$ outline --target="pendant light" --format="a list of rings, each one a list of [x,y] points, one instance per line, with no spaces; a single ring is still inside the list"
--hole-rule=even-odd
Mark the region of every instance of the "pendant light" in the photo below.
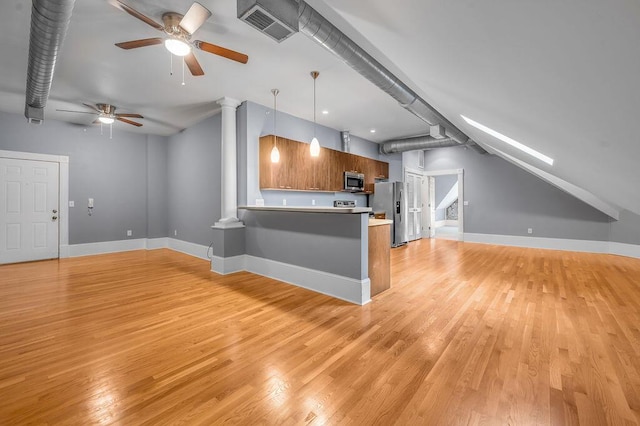
[[[312,157],[318,157],[320,153],[320,145],[318,140],[316,136],[316,80],[319,75],[319,71],[313,71],[310,73],[314,81],[313,100],[314,104],[313,107],[314,129],[314,136],[311,142],[310,147],[310,153]]]
[[[273,94],[274,98],[273,118],[274,124],[273,128],[274,138],[274,142],[273,147],[271,151],[271,163],[278,163],[280,158],[279,149],[278,151],[277,144],[276,118],[277,108],[277,102],[276,102],[279,91],[278,89],[272,89],[271,92]]]

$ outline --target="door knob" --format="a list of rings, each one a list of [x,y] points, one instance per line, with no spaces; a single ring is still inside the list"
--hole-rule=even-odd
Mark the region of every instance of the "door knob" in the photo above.
[[[53,209],[52,211],[54,214],[58,212],[56,209]]]
[[[56,216],[52,216],[52,220],[54,221],[57,220],[58,217]]]

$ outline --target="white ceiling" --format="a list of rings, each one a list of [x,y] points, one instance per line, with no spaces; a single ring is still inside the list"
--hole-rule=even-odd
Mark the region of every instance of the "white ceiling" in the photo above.
[[[597,0],[531,1],[495,0],[491,2],[430,0],[308,0],[310,4],[363,47],[472,138],[487,146],[590,192],[603,201],[640,214],[640,172],[636,164],[640,156],[637,115],[640,110],[640,3],[634,0]],[[427,126],[347,66],[300,33],[278,44],[237,19],[235,0],[200,0],[214,15],[194,37],[249,54],[249,64],[242,65],[200,51],[196,53],[206,74],[197,78],[186,75],[186,86],[181,86],[180,67],[169,77],[169,55],[161,45],[126,51],[113,46],[115,42],[157,36],[158,32],[102,0],[77,0],[64,49],[59,60],[45,117],[89,124],[91,116],[56,113],[55,108],[82,109],[81,103],[115,103],[121,112],[139,112],[145,116],[141,130],[119,123],[120,129],[167,135],[189,126],[217,110],[214,101],[223,95],[271,106],[270,88],[279,87],[278,109],[306,119],[312,119],[312,80],[308,73],[315,68],[321,72],[318,82],[318,110],[329,109],[330,115],[318,115],[318,123],[376,141],[424,133]],[[22,0],[4,0],[0,5],[0,76],[0,111],[23,113],[31,6]],[[550,167],[463,123],[461,113],[556,159]],[[127,0],[132,7],[159,21],[163,11],[186,12],[192,0]]]
[[[88,115],[61,113],[55,109],[86,110],[81,103],[111,103],[117,106],[119,112],[136,112],[146,116],[140,129],[121,123],[116,124],[122,129],[154,134],[169,135],[189,126],[216,111],[215,100],[225,96],[252,101],[269,106],[274,104],[270,89],[279,88],[278,109],[305,119],[313,120],[313,81],[310,75],[311,70],[320,70],[317,86],[318,122],[329,127],[350,131],[355,135],[380,141],[402,134],[412,134],[426,131],[425,124],[403,109],[394,101],[339,60],[303,35],[297,33],[280,45],[238,19],[234,0],[199,0],[214,14],[193,37],[245,53],[249,56],[249,63],[244,65],[198,50],[196,55],[205,72],[203,77],[192,77],[186,69],[186,85],[182,86],[181,60],[174,57],[174,75],[170,76],[170,55],[163,46],[153,46],[127,51],[113,45],[117,42],[160,36],[160,32],[114,7],[105,0],[77,0],[75,6],[62,53],[57,64],[45,118],[88,124],[96,118]],[[0,26],[3,36],[0,40],[0,110],[23,114],[31,9],[24,0],[5,0],[0,5]],[[172,11],[185,14],[193,0],[128,0],[127,4],[160,23],[163,12]],[[326,116],[319,113],[323,108],[330,111]],[[370,128],[377,128],[375,135],[370,133]]]

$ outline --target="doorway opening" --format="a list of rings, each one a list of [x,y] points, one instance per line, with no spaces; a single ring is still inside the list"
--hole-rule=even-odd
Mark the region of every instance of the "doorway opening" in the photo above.
[[[428,202],[423,215],[423,220],[428,231],[424,237],[440,239],[463,241],[464,225],[463,172],[462,168],[453,170],[431,171],[425,171],[425,181],[423,191]]]

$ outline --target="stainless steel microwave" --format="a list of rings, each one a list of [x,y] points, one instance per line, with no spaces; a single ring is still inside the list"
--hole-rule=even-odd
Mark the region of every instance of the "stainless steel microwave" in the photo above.
[[[364,174],[353,172],[348,172],[348,171],[344,173],[344,190],[352,192],[360,192],[364,191]]]

